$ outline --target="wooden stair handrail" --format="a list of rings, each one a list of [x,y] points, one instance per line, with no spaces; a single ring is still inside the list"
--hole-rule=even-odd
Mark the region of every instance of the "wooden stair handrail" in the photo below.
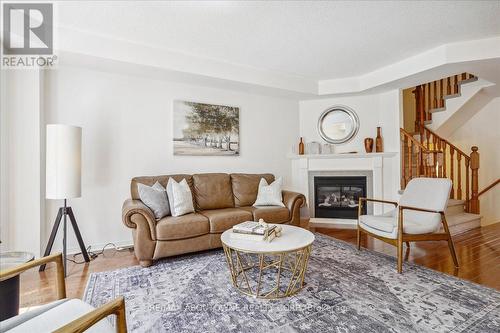
[[[430,151],[422,144],[412,136],[412,135],[402,128],[400,128],[400,133],[407,137],[409,139],[416,145],[421,149],[427,153]]]
[[[453,150],[460,154],[461,155],[466,159],[469,159],[470,161],[470,156],[454,145],[447,140],[443,138],[431,130],[427,127],[424,126],[424,131],[426,131],[430,133],[433,136],[444,142],[448,145],[453,148]]]
[[[485,193],[494,187],[499,183],[500,183],[500,178],[494,181],[488,186],[483,189],[483,190],[478,193],[478,197]]]

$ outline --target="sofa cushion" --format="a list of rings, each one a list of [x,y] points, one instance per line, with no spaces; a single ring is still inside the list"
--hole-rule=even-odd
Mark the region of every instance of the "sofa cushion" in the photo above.
[[[208,218],[210,226],[210,233],[221,233],[229,229],[233,226],[237,224],[245,221],[249,221],[253,220],[252,213],[246,210],[241,209],[237,208],[224,208],[226,209],[221,209],[200,211],[199,213],[202,214]]]
[[[170,216],[165,217],[159,221],[156,226],[156,230],[157,240],[174,240],[188,238],[197,236],[209,233],[209,223],[207,217],[197,213],[192,213],[178,217]]]
[[[192,176],[187,174],[176,174],[172,175],[148,176],[134,177],[131,182],[131,198],[135,200],[140,200],[140,197],[138,191],[137,185],[140,183],[150,186],[152,186],[158,181],[165,189],[169,179],[172,178],[177,182],[181,182],[185,178],[192,191],[193,190],[192,181]]]
[[[247,206],[240,208],[248,211],[252,213],[254,221],[258,221],[261,217],[266,223],[284,223],[290,221],[290,213],[287,207],[269,206],[263,206],[259,207]]]
[[[234,195],[234,199],[235,207],[249,206],[253,205],[257,197],[258,189],[260,180],[263,178],[268,182],[266,183],[271,183],[275,180],[274,175],[270,174],[243,174],[235,173],[230,175],[231,176],[232,190]]]
[[[193,175],[193,184],[195,201],[197,210],[206,210],[228,208],[234,207],[230,176],[228,174],[220,173],[209,173],[205,174],[197,174]]]

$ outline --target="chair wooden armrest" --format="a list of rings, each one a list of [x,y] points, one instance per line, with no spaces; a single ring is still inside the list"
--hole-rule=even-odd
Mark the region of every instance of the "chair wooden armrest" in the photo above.
[[[53,332],[58,333],[79,333],[85,331],[99,321],[108,316],[113,314],[116,315],[116,332],[121,333],[127,333],[125,310],[125,304],[124,297],[120,296],[114,300],[109,302],[77,319],[76,319]]]
[[[394,206],[398,206],[398,204],[397,202],[385,200],[375,199],[360,197],[359,200],[359,204],[360,206],[362,201],[366,201],[382,203],[393,204]]]
[[[408,206],[399,206],[400,211],[401,210],[405,209],[408,210],[412,210],[425,212],[434,213],[444,214],[444,211],[429,210],[429,209],[420,208]]]
[[[56,274],[58,299],[66,298],[66,293],[64,271],[63,260],[61,252],[41,258],[36,259],[18,266],[0,271],[0,282],[15,276],[29,269],[51,262],[55,262],[57,271]]]

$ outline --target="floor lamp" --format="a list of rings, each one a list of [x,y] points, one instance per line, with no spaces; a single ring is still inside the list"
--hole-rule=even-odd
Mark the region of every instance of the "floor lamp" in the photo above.
[[[50,235],[44,256],[49,255],[51,251],[61,220],[63,221],[63,249],[64,273],[67,277],[66,261],[67,251],[67,217],[70,220],[85,262],[89,262],[90,260],[78,227],[72,208],[67,206],[67,199],[81,197],[81,147],[82,131],[81,127],[58,124],[48,124],[46,132],[46,199],[63,199],[64,205],[59,210]],[[39,267],[40,272],[45,269],[45,265]]]

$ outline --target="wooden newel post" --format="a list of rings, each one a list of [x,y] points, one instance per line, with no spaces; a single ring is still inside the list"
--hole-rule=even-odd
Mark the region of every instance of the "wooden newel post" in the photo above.
[[[472,190],[470,202],[470,213],[479,214],[480,209],[479,205],[478,194],[478,179],[479,159],[478,146],[474,146],[470,148],[472,151],[470,157],[470,165],[472,177],[471,178],[471,186]]]

